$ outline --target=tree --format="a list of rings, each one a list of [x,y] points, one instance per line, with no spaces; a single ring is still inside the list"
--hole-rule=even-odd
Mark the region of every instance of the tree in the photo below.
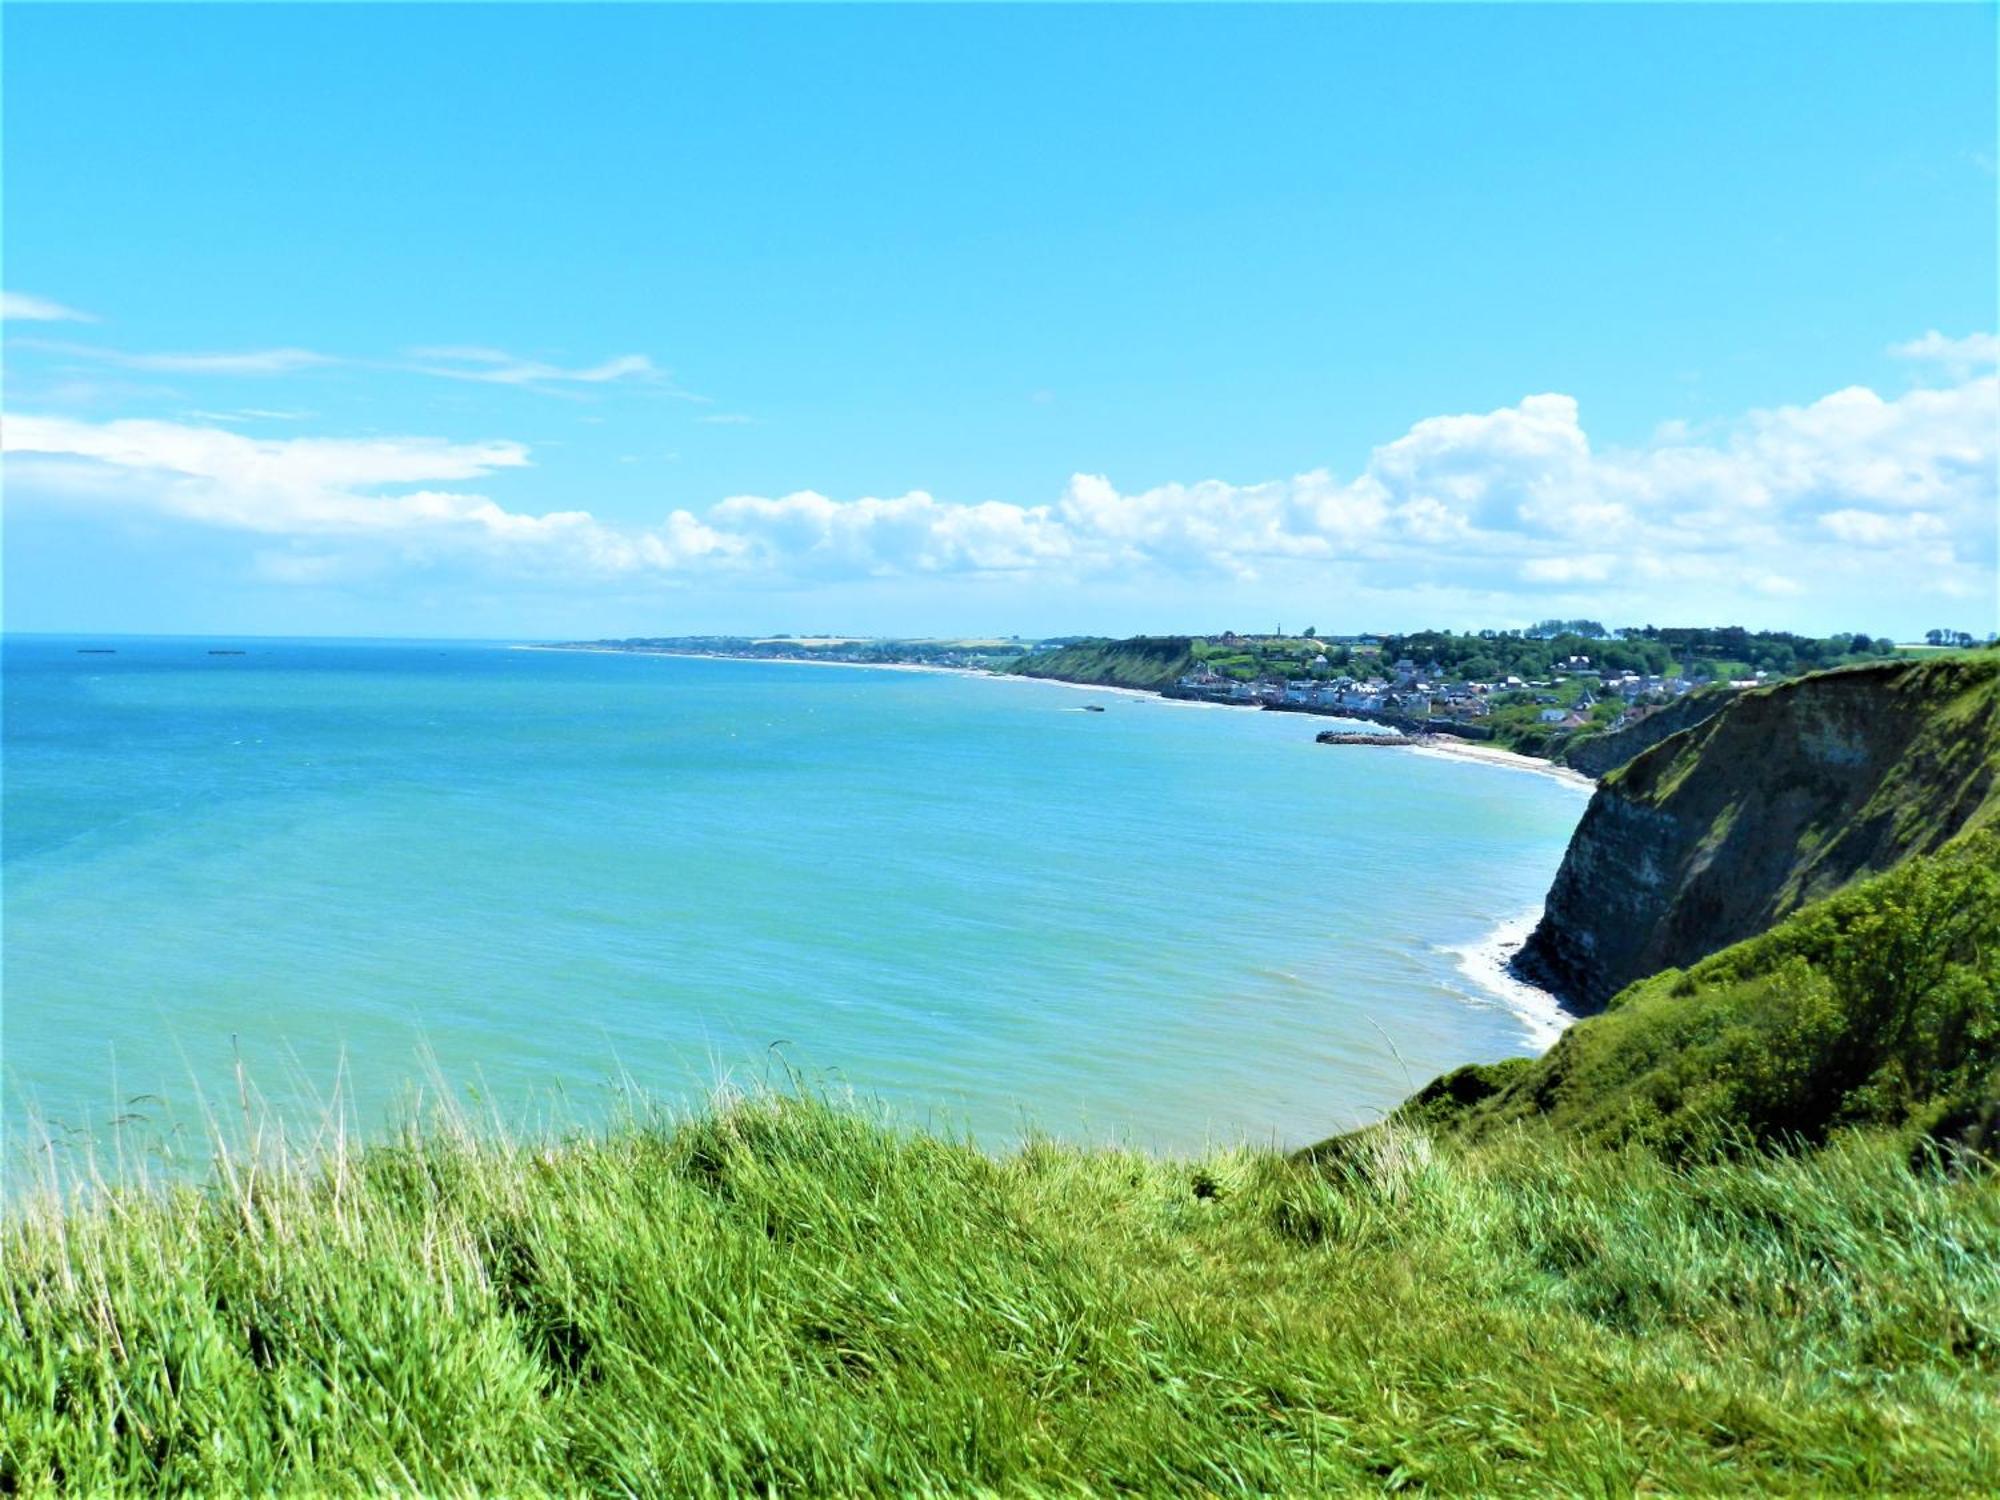
[[[1309,626],[1304,629],[1303,634],[1303,638],[1308,639],[1312,639],[1316,637],[1316,627]]]

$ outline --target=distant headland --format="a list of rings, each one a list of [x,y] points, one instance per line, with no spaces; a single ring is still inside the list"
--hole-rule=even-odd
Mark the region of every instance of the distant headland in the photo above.
[[[548,643],[548,648],[754,660],[913,667],[1021,676],[1239,707],[1309,714],[1381,726],[1385,742],[1446,748],[1479,744],[1598,777],[1666,737],[1712,717],[1734,693],[1833,667],[1925,655],[1974,643],[1966,631],[1932,630],[1924,643],[1904,643],[1858,631],[1813,636],[1732,626],[1607,628],[1597,620],[1546,620],[1530,628],[1321,635],[1318,631],[1145,636],[883,638],[839,635],[670,636]],[[1319,737],[1326,743],[1349,743],[1354,736],[1336,731]]]

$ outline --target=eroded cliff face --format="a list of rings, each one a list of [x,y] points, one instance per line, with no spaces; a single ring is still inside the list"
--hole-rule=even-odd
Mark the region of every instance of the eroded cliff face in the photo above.
[[[1590,777],[1601,777],[1672,735],[1712,717],[1727,705],[1728,699],[1720,692],[1708,691],[1685,697],[1624,729],[1598,734],[1583,734],[1567,743],[1556,758],[1561,763]]]
[[[1888,663],[1830,672],[1744,693],[1720,713],[1646,750],[1602,782],[1568,849],[1539,923],[1518,960],[1521,969],[1583,1009],[1598,1009],[1627,984],[1668,967],[1681,967],[1761,931],[1799,906],[1914,854],[1929,852],[2000,806],[2000,654],[1988,652],[1921,663]]]

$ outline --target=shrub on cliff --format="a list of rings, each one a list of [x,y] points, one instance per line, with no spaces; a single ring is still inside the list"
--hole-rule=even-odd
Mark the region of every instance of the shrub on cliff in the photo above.
[[[1193,641],[1187,637],[1136,637],[1127,639],[1085,641],[1051,651],[1030,653],[1006,669],[1012,673],[1072,682],[1157,690],[1166,688],[1194,667]]]
[[[1504,1074],[1476,1068],[1447,1076],[1406,1105],[1407,1117],[1478,1137],[1509,1121],[1534,1121],[1600,1141],[1636,1140],[1683,1155],[1742,1142],[1821,1141],[1843,1125],[1878,1125],[1929,1131],[1957,1144],[2000,1089],[2000,836],[1988,828],[1800,911],[1764,935],[1722,951],[1685,972],[1671,970],[1627,988],[1604,1015],[1575,1025],[1546,1056]]]

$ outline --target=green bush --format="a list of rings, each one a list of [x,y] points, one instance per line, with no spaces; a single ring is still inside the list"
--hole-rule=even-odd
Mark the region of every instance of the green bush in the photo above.
[[[1426,1090],[1406,1107],[1406,1117],[1477,1136],[1509,1121],[1536,1121],[1598,1141],[1633,1140],[1676,1153],[1701,1153],[1738,1143],[1819,1142],[1842,1126],[1867,1125],[1922,1130],[1954,1144],[1978,1145],[1964,1134],[2000,1095],[2000,836],[1988,828],[1804,909],[1764,935],[1720,952],[1686,972],[1670,971],[1632,985],[1601,1016],[1580,1022],[1544,1057],[1497,1074],[1493,1069],[1462,1070]]]

